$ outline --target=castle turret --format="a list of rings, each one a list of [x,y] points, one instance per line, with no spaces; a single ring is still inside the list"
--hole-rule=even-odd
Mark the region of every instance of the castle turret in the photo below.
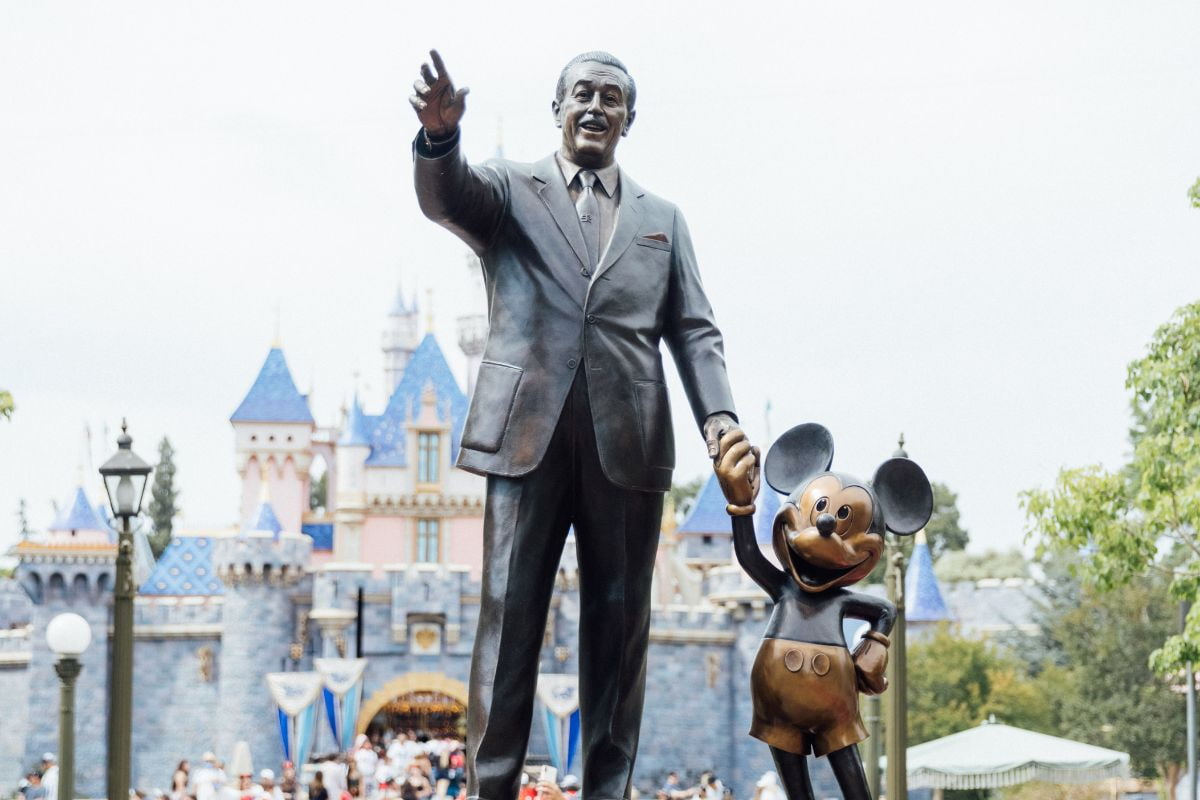
[[[46,541],[21,540],[10,553],[19,560],[15,576],[32,603],[28,671],[31,676],[53,675],[57,656],[49,649],[43,633],[51,618],[68,611],[82,615],[91,627],[93,644],[80,658],[83,668],[76,684],[76,791],[82,796],[101,796],[105,789],[106,741],[104,735],[82,735],[88,721],[106,720],[108,687],[107,646],[111,595],[115,570],[116,546],[108,526],[100,519],[82,488],[77,488],[72,501],[51,527]],[[38,763],[42,753],[58,750],[57,727],[44,721],[56,719],[59,699],[57,680],[30,680],[27,697],[19,698],[29,708],[22,764]],[[13,725],[21,725],[23,714],[13,713]]]
[[[312,459],[312,437],[315,426],[306,398],[298,390],[280,348],[272,347],[253,385],[230,419],[235,432],[236,465],[243,484],[239,521],[251,519],[259,500],[263,475],[269,483],[269,492],[275,510],[285,530],[298,532],[309,501],[309,470]]]
[[[366,514],[367,493],[365,463],[371,452],[369,424],[356,394],[347,418],[346,426],[337,444],[337,472],[340,477],[335,506],[334,561],[353,562],[360,560],[362,532]]]
[[[278,764],[284,759],[276,727],[265,722],[275,719],[275,709],[263,676],[284,669],[297,623],[293,597],[309,563],[312,540],[295,529],[276,530],[277,516],[268,502],[254,525],[264,524],[267,530],[247,530],[213,539],[213,563],[224,586],[221,641],[218,669],[220,681],[217,709],[217,753],[231,754],[236,741],[246,740],[257,761]]]
[[[409,301],[405,300],[402,289],[398,287],[392,308],[388,315],[387,326],[383,333],[382,340],[386,391],[390,394],[399,383],[410,359],[420,340],[418,328],[418,309],[415,297]]]

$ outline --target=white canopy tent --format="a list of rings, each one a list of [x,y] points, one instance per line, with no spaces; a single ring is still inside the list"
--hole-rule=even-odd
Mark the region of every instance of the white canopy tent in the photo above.
[[[1089,783],[1111,778],[1127,777],[1129,773],[1129,754],[1001,724],[986,722],[980,726],[908,748],[907,754],[908,788],[961,789],[997,788],[1033,781],[1057,783]]]

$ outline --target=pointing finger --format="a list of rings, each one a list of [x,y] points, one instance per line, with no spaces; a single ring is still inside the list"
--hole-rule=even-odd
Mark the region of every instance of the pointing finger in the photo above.
[[[436,49],[430,51],[430,55],[439,78],[450,82],[450,78],[440,55]]]

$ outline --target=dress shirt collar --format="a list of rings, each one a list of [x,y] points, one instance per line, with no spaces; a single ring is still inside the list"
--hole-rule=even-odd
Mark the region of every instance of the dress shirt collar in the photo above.
[[[615,198],[619,183],[619,167],[615,161],[608,166],[594,171],[597,177],[597,181],[602,187],[604,192],[611,198]],[[586,168],[579,166],[570,161],[559,152],[554,155],[568,187],[572,185],[579,172]]]

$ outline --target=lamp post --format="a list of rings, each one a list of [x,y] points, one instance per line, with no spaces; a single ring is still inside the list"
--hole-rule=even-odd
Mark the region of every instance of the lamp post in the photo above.
[[[50,649],[59,657],[54,667],[60,679],[59,770],[57,797],[48,800],[74,800],[75,769],[74,764],[74,683],[82,668],[79,658],[91,643],[91,627],[84,618],[75,613],[63,613],[54,617],[47,626],[45,636]]]
[[[118,438],[118,451],[98,470],[103,478],[113,516],[120,520],[114,596],[110,710],[108,722],[108,752],[107,797],[111,800],[125,800],[129,795],[131,760],[133,655],[133,603],[135,593],[132,558],[133,548],[131,520],[139,514],[146,484],[152,467],[131,451],[132,440],[123,419],[121,434]]]
[[[907,690],[905,590],[905,556],[898,542],[893,538],[887,542],[885,553],[887,560],[886,582],[888,598],[896,607],[896,619],[891,635],[891,650],[887,669],[888,693],[885,715],[887,769],[885,791],[888,800],[907,800]],[[894,457],[909,457],[904,448],[905,440],[901,432]]]

